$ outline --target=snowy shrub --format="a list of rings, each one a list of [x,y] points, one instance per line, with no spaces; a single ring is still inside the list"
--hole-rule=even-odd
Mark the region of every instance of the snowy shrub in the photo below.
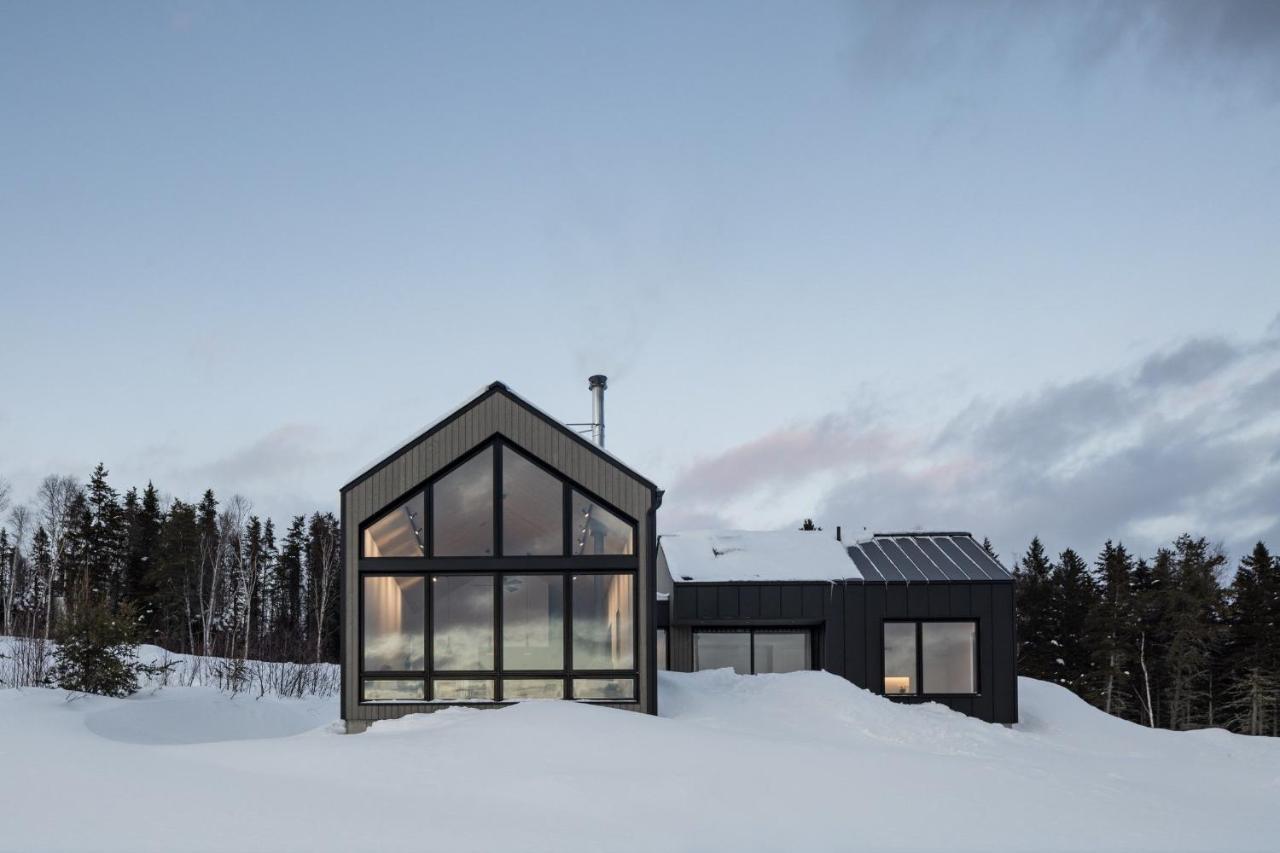
[[[139,673],[146,669],[137,662],[135,620],[127,607],[115,615],[104,606],[95,604],[87,607],[66,620],[59,631],[57,647],[54,652],[53,681],[65,690],[117,697],[127,696],[137,691]]]

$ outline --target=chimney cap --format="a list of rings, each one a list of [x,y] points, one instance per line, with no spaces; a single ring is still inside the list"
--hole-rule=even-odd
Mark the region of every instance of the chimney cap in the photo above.
[[[607,387],[607,376],[600,374],[596,374],[589,377],[589,388],[592,389],[596,388],[597,386],[603,388]]]

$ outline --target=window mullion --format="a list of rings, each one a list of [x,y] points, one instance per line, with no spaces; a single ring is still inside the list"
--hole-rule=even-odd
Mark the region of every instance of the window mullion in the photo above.
[[[502,471],[503,443],[500,437],[493,442],[493,509],[494,555],[499,556],[504,555],[503,544],[502,511],[503,490]]]

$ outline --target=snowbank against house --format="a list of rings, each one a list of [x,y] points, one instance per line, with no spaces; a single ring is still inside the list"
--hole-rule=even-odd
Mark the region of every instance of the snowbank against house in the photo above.
[[[1273,851],[1280,847],[1280,742],[1212,732],[1182,734],[1145,729],[1101,714],[1059,687],[1024,679],[1020,686],[1023,723],[1009,730],[932,706],[899,706],[824,673],[748,676],[717,671],[660,676],[661,718],[565,702],[530,702],[502,710],[451,710],[376,724],[363,736],[338,735],[335,699],[233,696],[208,687],[166,688],[122,700],[68,696],[50,689],[0,690],[0,851],[357,851],[374,850],[668,851],[919,850],[958,851]]]

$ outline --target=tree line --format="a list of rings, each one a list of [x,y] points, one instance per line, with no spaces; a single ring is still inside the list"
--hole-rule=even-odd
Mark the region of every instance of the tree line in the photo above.
[[[10,488],[0,480],[0,634],[54,640],[71,626],[109,622],[128,626],[131,638],[177,652],[245,660],[335,662],[338,654],[338,580],[341,556],[340,524],[331,512],[295,516],[281,534],[272,520],[253,513],[249,502],[238,494],[222,502],[208,489],[198,502],[164,500],[151,482],[140,492],[132,487],[122,495],[108,483],[108,470],[100,463],[84,485],[69,475],[46,476],[30,503],[13,502]]]
[[[1037,537],[1015,567],[1019,674],[1062,684],[1105,712],[1150,726],[1176,730],[1218,726],[1249,735],[1280,735],[1280,562],[1261,541],[1239,562],[1232,577],[1226,554],[1205,539],[1184,535],[1149,558],[1136,558],[1121,544],[1108,541],[1091,564],[1069,547],[1052,561]]]

